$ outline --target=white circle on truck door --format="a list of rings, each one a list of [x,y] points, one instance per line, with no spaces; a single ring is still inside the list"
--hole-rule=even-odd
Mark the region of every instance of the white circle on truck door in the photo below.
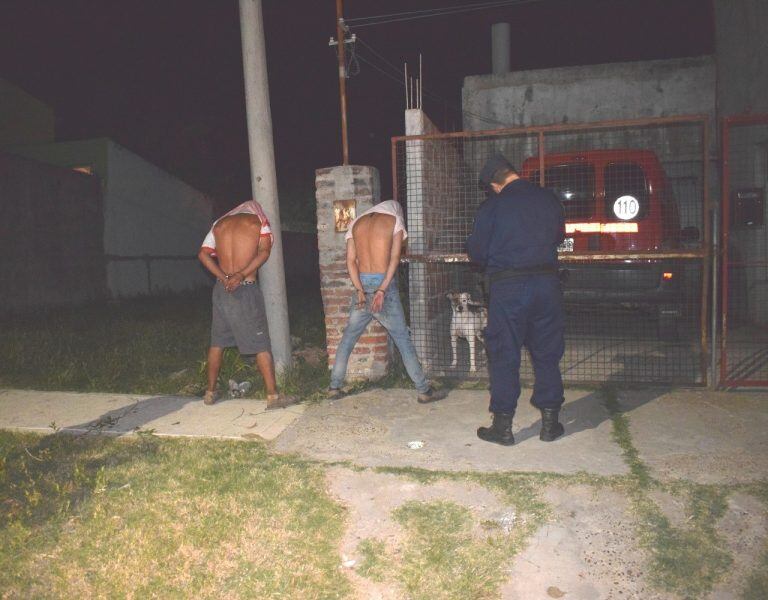
[[[640,208],[638,200],[634,196],[626,195],[616,199],[613,206],[613,210],[616,217],[622,220],[627,220],[634,219],[639,213]]]

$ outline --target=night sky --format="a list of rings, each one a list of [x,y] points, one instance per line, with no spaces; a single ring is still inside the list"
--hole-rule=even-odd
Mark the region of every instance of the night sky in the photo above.
[[[107,136],[217,198],[222,209],[251,197],[237,0],[0,0],[0,76],[18,85],[56,110],[58,140]],[[512,23],[512,69],[522,69],[702,55],[715,51],[710,0],[538,0],[516,6],[353,29],[363,41],[400,70],[404,61],[414,68],[422,51],[425,70],[425,110],[441,128],[461,129],[460,93],[463,76],[490,72],[490,25],[503,20]],[[287,218],[301,217],[298,202],[312,203],[314,169],[341,163],[336,57],[327,40],[335,33],[335,0],[263,0],[274,132],[281,198]],[[363,44],[357,44],[360,73],[348,81],[351,163],[374,165],[382,170],[383,194],[389,194],[389,137],[403,133],[404,92],[397,72]],[[477,3],[472,0],[346,0],[346,18]]]

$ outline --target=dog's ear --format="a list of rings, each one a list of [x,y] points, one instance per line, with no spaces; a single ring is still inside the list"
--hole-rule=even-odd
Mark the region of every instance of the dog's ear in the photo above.
[[[457,293],[455,292],[449,292],[445,294],[446,298],[453,302],[456,298],[457,297]]]

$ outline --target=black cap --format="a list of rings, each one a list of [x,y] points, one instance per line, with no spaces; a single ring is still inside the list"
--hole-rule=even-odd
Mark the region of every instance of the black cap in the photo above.
[[[490,187],[490,185],[496,172],[502,169],[515,170],[513,166],[501,153],[497,153],[486,161],[479,174],[479,178],[478,179],[481,187],[486,188]]]

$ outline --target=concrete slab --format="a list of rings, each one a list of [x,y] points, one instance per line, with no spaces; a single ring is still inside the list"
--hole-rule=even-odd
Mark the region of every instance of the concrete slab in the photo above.
[[[303,417],[291,425],[276,441],[276,449],[300,453],[320,460],[349,460],[361,466],[407,466],[439,470],[464,471],[544,471],[562,473],[585,471],[602,475],[624,474],[627,470],[618,447],[611,440],[612,425],[597,393],[568,389],[563,415],[568,435],[552,443],[539,441],[540,415],[527,401],[531,390],[524,390],[523,398],[514,422],[515,447],[503,447],[483,442],[476,437],[477,426],[489,424],[488,393],[483,391],[453,390],[445,400],[431,405],[419,405],[412,390],[376,390],[309,407]],[[424,447],[415,450],[408,447],[410,441],[423,441]]]
[[[683,478],[700,483],[729,483],[746,482],[768,478],[768,392],[712,392],[705,390],[675,390],[667,392],[637,391],[619,393],[619,401],[628,414],[633,440],[641,459],[651,468],[653,475],[664,481]]]
[[[615,490],[581,486],[570,486],[566,488],[552,486],[546,490],[544,496],[553,511],[553,518],[536,531],[524,550],[515,557],[509,571],[509,576],[501,591],[501,600],[523,600],[561,598],[568,600],[624,599],[647,600],[675,600],[676,595],[655,590],[647,584],[647,559],[640,547],[633,516],[627,497]]]
[[[156,435],[191,437],[209,437],[235,439],[251,438],[274,439],[304,411],[304,405],[266,412],[266,401],[247,399],[226,399],[211,406],[205,406],[200,398],[165,396],[146,396],[117,394],[50,392],[22,390],[0,390],[0,428],[52,432],[52,425],[67,431],[82,432],[97,429],[105,433],[118,434],[129,434],[139,430],[153,430]]]

